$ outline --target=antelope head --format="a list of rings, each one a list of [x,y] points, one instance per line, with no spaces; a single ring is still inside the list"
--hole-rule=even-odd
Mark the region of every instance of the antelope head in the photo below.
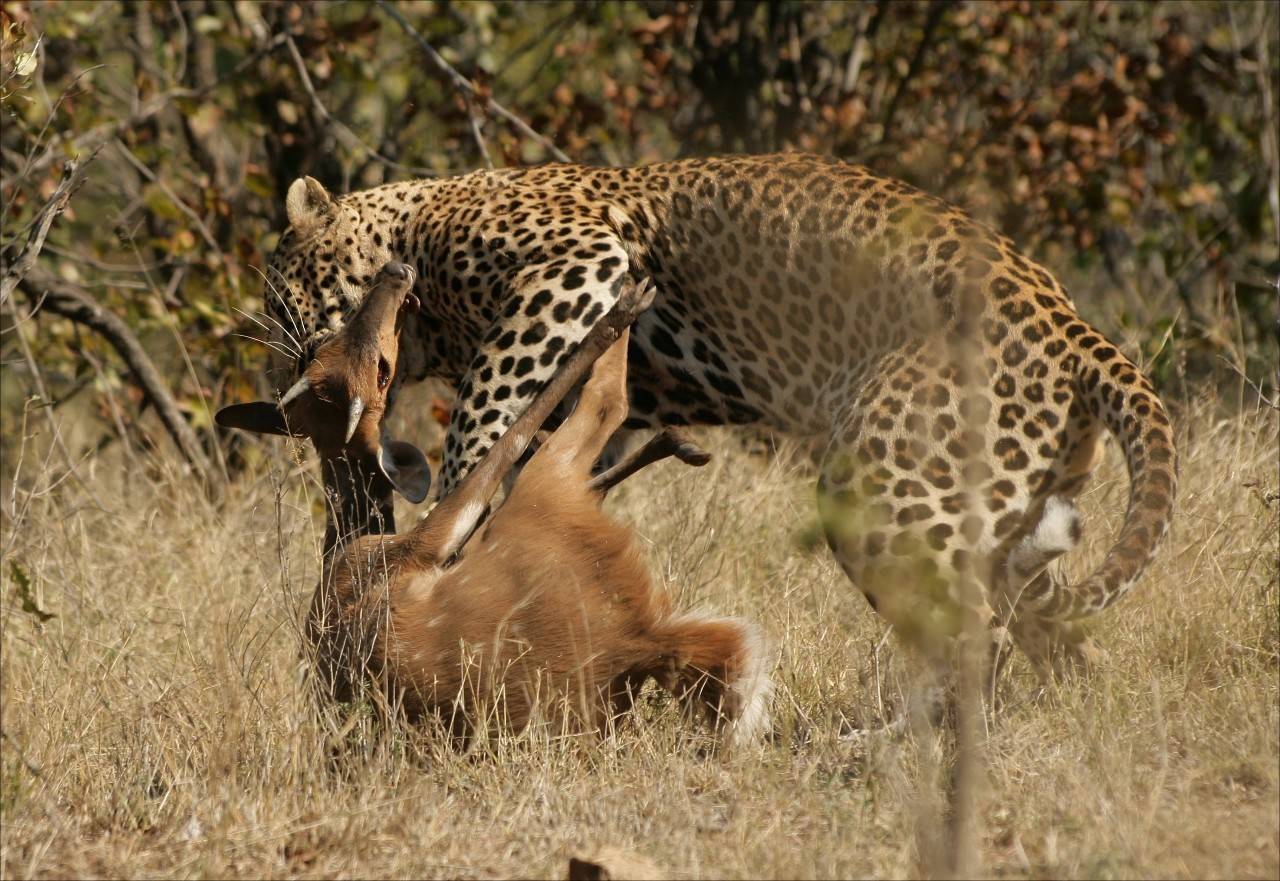
[[[394,489],[414,504],[426,499],[432,477],[424,454],[410,443],[389,439],[382,424],[398,357],[398,337],[405,315],[418,307],[412,291],[415,273],[409,265],[391,261],[379,273],[372,288],[345,326],[321,346],[299,380],[283,394],[278,403],[258,402],[226,406],[217,413],[217,424],[253,432],[310,438],[325,466],[325,486],[338,496],[343,524],[331,524],[331,535],[326,538],[326,550],[331,549],[341,531],[360,533],[394,530],[391,493]]]

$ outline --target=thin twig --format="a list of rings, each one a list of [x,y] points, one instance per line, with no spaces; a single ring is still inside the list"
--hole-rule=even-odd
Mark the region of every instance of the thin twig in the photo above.
[[[1280,247],[1280,145],[1276,130],[1276,111],[1274,98],[1271,88],[1271,69],[1267,35],[1270,30],[1269,25],[1272,9],[1263,7],[1263,26],[1260,30],[1257,42],[1258,61],[1255,72],[1262,98],[1264,121],[1261,140],[1269,176],[1269,182],[1267,202],[1272,215],[1274,236],[1278,247]]]
[[[407,166],[385,156],[366,143],[345,124],[332,116],[319,97],[312,82],[302,57],[292,36],[285,34],[285,41],[304,89],[311,100],[314,110],[349,148],[364,150],[374,159],[385,166],[404,173],[416,176],[434,176],[435,172],[431,169],[415,166]]]
[[[1148,373],[1171,339],[1174,331],[1178,326],[1184,306],[1179,306],[1173,318],[1169,323],[1160,341],[1153,352],[1148,356],[1142,359],[1141,369],[1144,374]]]
[[[12,178],[7,181],[6,185],[25,180],[30,173],[32,160],[46,133],[56,117],[59,109],[67,98],[78,96],[82,92],[72,90],[77,89],[82,79],[105,65],[99,64],[88,68],[78,73],[71,83],[61,92],[57,101],[53,104],[45,121],[24,158],[22,169],[16,179]],[[43,82],[43,62],[41,66],[41,82]],[[41,48],[40,44],[38,40],[37,49]]]
[[[524,84],[518,88],[510,98],[513,104],[518,105],[522,103],[526,97],[538,87],[538,78],[555,56],[556,49],[562,44],[564,35],[573,25],[576,12],[572,13],[552,26],[553,30],[549,31],[547,47],[535,65],[524,79]],[[494,83],[498,81],[498,76],[494,76]]]
[[[189,60],[189,31],[181,5],[177,0],[170,0],[170,10],[178,27],[176,46],[181,47],[181,62],[175,61],[176,70],[170,75],[170,82],[182,82],[186,77]]]
[[[183,261],[171,258],[141,265],[117,264],[101,260],[93,256],[79,253],[51,244],[46,244],[45,250],[60,257],[106,272],[125,273],[138,273],[155,270],[183,263]]]
[[[1268,397],[1258,383],[1251,378],[1237,365],[1222,355],[1216,356],[1229,368],[1239,376],[1255,393],[1261,403],[1274,410],[1280,412],[1280,396],[1275,401]]]
[[[1179,281],[1186,270],[1202,257],[1211,245],[1228,229],[1232,221],[1229,215],[1217,227],[1204,242],[1198,242],[1195,251],[1183,261],[1181,265],[1171,274],[1165,287],[1159,294],[1161,300],[1173,293],[1178,286]]]
[[[117,138],[115,142],[117,148],[127,161],[145,178],[156,185],[172,203],[194,223],[205,243],[218,260],[228,280],[235,284],[236,280],[231,271],[222,250],[212,232],[198,213],[184,202],[168,185],[163,178],[157,175],[130,150],[123,140]]]
[[[96,377],[103,389],[110,413],[126,456],[131,463],[136,461],[132,443],[129,438],[123,415],[123,411],[109,382],[106,381],[106,374],[99,360],[86,347],[80,346],[80,353],[93,369],[93,373],[85,378],[85,385],[91,384]],[[62,396],[59,405],[67,400],[79,390],[74,389]]]
[[[201,383],[187,347],[178,327],[178,323],[170,310],[170,305],[178,303],[176,292],[184,281],[191,266],[185,264],[177,266],[169,278],[166,290],[162,291],[149,271],[143,273],[146,283],[145,287],[155,299],[158,311],[164,316],[165,322],[183,359],[189,378],[195,388],[200,389]],[[229,473],[223,452],[215,436],[213,446],[216,456],[216,460],[225,481],[229,481]],[[201,393],[198,398],[208,424],[213,424],[213,414],[210,410],[208,399]],[[130,234],[128,241],[139,264],[143,264],[142,254],[134,237]],[[224,307],[229,313],[231,306],[223,292]],[[225,259],[219,254],[226,266]]]
[[[7,268],[0,282],[0,305],[7,301],[12,291],[33,267],[55,218],[65,210],[71,198],[84,181],[85,171],[96,157],[97,149],[82,163],[70,159],[64,167],[61,179],[53,194],[36,217],[26,243],[22,250]]]
[[[492,170],[494,166],[481,130],[480,115],[475,110],[473,97],[464,92],[462,95],[468,116],[470,132],[475,143],[487,168]]]
[[[277,34],[263,46],[245,58],[224,76],[198,89],[182,88],[173,89],[157,95],[144,102],[125,118],[112,122],[101,124],[79,135],[69,138],[60,135],[53,138],[43,154],[29,165],[27,171],[40,170],[52,162],[63,145],[69,143],[70,151],[79,152],[96,149],[125,131],[138,127],[165,109],[174,101],[180,99],[200,100],[222,85],[236,78],[259,60],[286,43],[287,34]]]
[[[909,83],[916,75],[931,43],[935,29],[940,22],[947,7],[945,0],[931,0],[921,37],[906,72],[898,83],[887,108],[879,140],[882,143],[889,140],[893,123],[900,101]]]
[[[561,17],[541,31],[534,34],[520,46],[512,50],[500,63],[500,67],[493,72],[493,81],[497,82],[510,72],[518,61],[549,38],[553,49],[559,42],[560,30],[566,25],[574,21],[580,14],[580,9],[571,6],[568,11]]]
[[[54,447],[62,454],[69,474],[74,474],[79,482],[83,483],[76,469],[76,464],[64,440],[58,424],[53,413],[53,402],[48,393],[26,336],[15,300],[8,303],[14,322],[14,329],[17,340],[31,378],[32,385],[42,404],[41,408],[44,412],[48,422]]]
[[[41,310],[53,313],[85,326],[106,338],[132,372],[143,394],[153,407],[186,460],[204,477],[210,474],[209,462],[193,430],[183,416],[169,388],[147,352],[126,322],[100,304],[86,289],[34,268],[20,284],[20,288],[31,302],[46,294]]]
[[[842,85],[842,94],[853,93],[870,43],[879,27],[887,7],[887,0],[879,0],[873,13],[870,9],[865,9],[860,17],[858,32],[851,50]]]
[[[472,98],[480,98],[475,85],[449,64],[422,35],[404,17],[397,8],[383,0],[376,0],[378,7],[399,24],[402,29],[416,41],[426,57],[440,74],[444,75],[458,91]],[[570,158],[549,139],[537,132],[519,117],[491,97],[484,98],[484,109],[503,119],[523,135],[539,143],[559,162],[571,162]]]

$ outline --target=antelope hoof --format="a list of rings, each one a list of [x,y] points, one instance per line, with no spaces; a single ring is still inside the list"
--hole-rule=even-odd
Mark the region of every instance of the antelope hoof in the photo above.
[[[700,468],[711,461],[711,454],[702,449],[683,435],[683,433],[673,429],[664,429],[663,434],[672,456],[687,465]]]

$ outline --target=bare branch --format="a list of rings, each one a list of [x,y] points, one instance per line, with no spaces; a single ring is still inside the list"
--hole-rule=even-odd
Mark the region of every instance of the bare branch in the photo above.
[[[44,245],[45,239],[55,218],[65,210],[71,198],[84,181],[85,171],[97,155],[100,146],[82,163],[70,159],[64,167],[61,179],[53,194],[34,220],[31,231],[22,250],[8,266],[0,280],[0,304],[6,302],[13,290],[34,266],[36,259]]]
[[[418,31],[404,17],[397,8],[383,0],[377,0],[378,7],[398,23],[403,30],[414,39],[437,71],[448,79],[454,87],[470,99],[480,98],[473,83],[451,66]],[[490,97],[485,100],[485,109],[504,120],[523,135],[542,145],[559,162],[571,162],[570,158],[549,139],[537,132],[515,114]]]
[[[315,111],[347,146],[352,149],[362,149],[378,162],[400,172],[417,176],[434,176],[437,172],[428,168],[404,165],[383,155],[362,140],[344,123],[333,117],[318,96],[301,55],[292,36],[285,34],[285,41],[304,88],[311,101]]]
[[[479,114],[475,110],[472,97],[465,92],[462,93],[469,119],[469,125],[472,137],[478,149],[487,168],[492,170],[494,166],[481,130]]]
[[[58,315],[95,331],[106,339],[129,368],[148,402],[154,407],[163,424],[186,460],[203,477],[210,475],[210,464],[196,435],[183,416],[168,386],[143,346],[126,322],[102,306],[89,291],[77,285],[57,278],[38,268],[33,268],[18,286],[33,304],[44,295],[41,309]]]

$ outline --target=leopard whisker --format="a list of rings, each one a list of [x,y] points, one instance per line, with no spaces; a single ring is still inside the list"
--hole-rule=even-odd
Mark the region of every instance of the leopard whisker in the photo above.
[[[283,288],[275,283],[267,273],[255,268],[262,279],[265,287],[274,297],[289,320],[291,328],[287,328],[277,317],[268,313],[261,313],[279,327],[281,331],[289,337],[298,350],[297,357],[301,358],[305,350],[302,340],[308,335],[299,321],[291,304],[291,299],[284,294],[289,293],[287,281],[279,271],[273,267],[269,267],[269,271],[278,276],[283,283]]]
[[[281,295],[281,290],[268,278],[264,275],[264,281],[276,296],[277,301],[283,306],[282,310],[288,318],[296,334],[295,339],[299,340],[299,346],[305,353],[305,348],[300,341],[308,336],[306,329],[301,322],[301,318],[293,304],[299,298],[292,298]],[[271,271],[279,278],[287,293],[292,293],[288,281],[278,269],[271,267]]]
[[[287,350],[290,355],[301,356],[301,344],[277,319],[265,313],[258,313],[275,324],[286,337],[280,343],[281,347]],[[240,314],[257,325],[270,334],[272,330],[270,326],[254,314],[236,307],[232,307]]]
[[[295,353],[278,342],[264,339],[249,334],[237,333],[232,333],[231,336],[246,339],[266,346],[271,349],[289,357],[296,357]]]

